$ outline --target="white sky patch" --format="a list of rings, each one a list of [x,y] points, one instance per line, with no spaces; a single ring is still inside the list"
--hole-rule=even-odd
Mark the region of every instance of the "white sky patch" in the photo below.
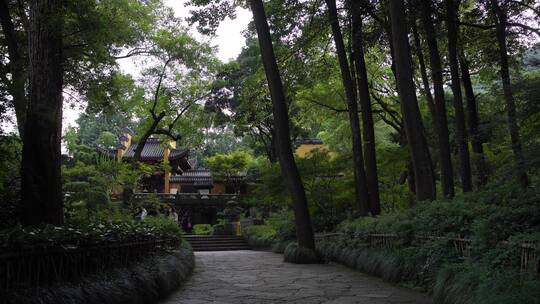
[[[245,39],[242,33],[247,27],[252,18],[251,12],[246,9],[238,7],[236,10],[236,18],[232,20],[228,18],[221,22],[214,37],[206,37],[197,32],[195,25],[189,30],[190,34],[200,41],[208,42],[213,46],[217,46],[217,52],[216,56],[223,62],[228,62],[235,59],[240,53],[245,44]],[[139,76],[139,71],[143,68],[138,62],[138,58],[128,58],[117,60],[123,73],[128,73],[135,77]],[[175,16],[185,20],[189,15],[190,10],[194,7],[185,7],[186,0],[165,0],[164,3],[173,9]]]
[[[236,18],[232,20],[228,18],[221,22],[214,37],[210,40],[211,44],[219,46],[217,55],[220,60],[227,62],[237,57],[245,43],[245,39],[242,35],[242,31],[246,30],[248,23],[252,20],[252,15],[250,11],[246,9],[238,7],[236,10]],[[187,18],[192,7],[185,7],[186,0],[164,0],[165,4],[173,8],[176,16],[182,18]],[[193,29],[192,34],[198,38],[202,38],[202,36]]]

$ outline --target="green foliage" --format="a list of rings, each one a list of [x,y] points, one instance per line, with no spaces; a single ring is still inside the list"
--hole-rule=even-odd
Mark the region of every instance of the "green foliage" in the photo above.
[[[212,235],[234,235],[236,234],[235,223],[233,223],[227,220],[221,219],[219,219],[217,224],[213,225],[212,228]]]
[[[193,234],[198,235],[212,235],[213,231],[213,229],[211,225],[209,224],[196,224],[194,225],[193,226]]]
[[[22,145],[20,140],[14,136],[4,136],[0,135],[0,229],[7,227],[13,226],[16,222],[18,218],[17,209],[17,203],[19,199],[20,189],[20,162],[22,154]]]
[[[277,234],[277,231],[272,227],[268,225],[250,225],[243,230],[243,233],[247,235],[251,235],[263,238],[275,238]]]
[[[317,231],[331,231],[337,223],[343,220],[348,211],[354,209],[352,202],[353,193],[352,176],[344,169],[349,165],[349,161],[339,157],[333,157],[330,152],[323,150],[316,150],[304,158],[297,158],[297,163],[304,185],[314,226]],[[286,189],[278,164],[258,159],[254,170],[257,177],[258,183],[254,186],[253,193],[247,199],[248,203],[260,209],[264,215],[291,206],[291,199]]]
[[[225,207],[223,211],[218,213],[218,216],[225,222],[229,223],[233,222],[237,222],[239,220],[243,210],[238,204],[239,203],[234,201],[230,201],[228,202],[227,202]]]
[[[216,178],[225,179],[239,174],[243,172],[246,172],[253,162],[253,156],[249,153],[245,151],[238,150],[228,154],[223,154],[219,153],[205,159],[205,162],[209,167]]]
[[[368,273],[382,277],[386,280],[434,292],[436,303],[533,303],[537,298],[536,291],[540,283],[533,275],[519,273],[521,252],[519,245],[526,241],[531,242],[539,242],[540,212],[537,183],[536,178],[534,184],[525,191],[512,183],[504,184],[495,183],[488,185],[484,191],[460,195],[451,200],[422,203],[410,209],[380,216],[376,218],[366,218],[343,221],[337,229],[343,236],[325,239],[317,244],[317,249],[326,259],[339,262]],[[460,257],[445,239],[426,242],[421,245],[412,239],[412,235],[430,235],[469,238],[473,240],[472,256],[466,260]],[[400,237],[399,248],[386,250],[370,247],[368,235],[382,233],[395,233]]]
[[[491,242],[495,242],[508,239],[510,236],[521,233],[533,233],[540,225],[540,207],[538,197],[539,193],[535,186],[525,191],[521,190],[518,185],[511,184],[505,185],[496,184],[488,187],[483,191],[458,195],[454,200],[443,200],[430,203],[421,203],[410,209],[382,215],[376,219],[370,218],[364,218],[345,221],[339,225],[339,230],[361,236],[373,233],[396,233],[402,235],[423,234],[447,236],[462,236]]]
[[[409,160],[409,153],[407,147],[401,147],[395,144],[389,143],[384,144],[380,143],[377,147],[377,162],[380,192],[381,207],[384,213],[388,213],[397,212],[408,208],[414,203],[414,195],[410,193],[406,180],[402,180],[402,175],[406,173],[408,158]]]
[[[157,195],[150,195],[143,198],[145,199],[137,203],[134,207],[136,209],[141,207],[145,209],[146,209],[149,215],[159,215],[163,213],[166,209],[170,207],[169,205],[163,202],[160,199]]]
[[[78,227],[82,227],[89,226],[95,223],[111,223],[120,224],[124,222],[130,222],[134,219],[129,213],[121,209],[117,203],[112,203],[110,204],[97,206],[97,209],[90,209],[84,205],[75,205],[68,209],[68,213],[66,216],[66,220],[69,226]]]
[[[141,222],[141,226],[149,227],[157,232],[155,233],[162,236],[160,237],[167,237],[180,238],[182,235],[182,231],[180,227],[177,222],[175,222],[172,218],[164,216],[146,216]]]
[[[277,233],[275,229],[270,226],[266,225],[250,225],[242,230],[242,234],[247,241],[250,247],[258,249],[270,249],[276,242]]]
[[[330,231],[334,229],[336,225],[344,219],[348,211],[354,209],[353,202],[354,188],[352,184],[352,176],[343,174],[350,163],[342,157],[334,157],[329,151],[317,149],[304,157],[297,157],[297,165],[301,175],[308,200],[310,212],[312,216],[314,229],[317,231]]]
[[[294,219],[292,211],[285,209],[283,209],[277,212],[273,213],[272,212],[266,221],[266,223],[276,231],[276,237],[281,241],[288,241],[292,240],[296,238],[296,229],[294,223]]]
[[[163,217],[149,217],[140,222],[126,219],[127,218],[111,218],[109,213],[108,215],[101,214],[88,221],[74,221],[62,227],[46,226],[39,228],[24,228],[19,225],[7,230],[3,230],[0,234],[0,249],[5,250],[39,249],[63,247],[74,248],[113,243],[147,241],[159,239],[177,239],[181,238],[182,234],[179,226],[170,219]]]
[[[286,262],[298,264],[309,264],[318,263],[321,261],[317,255],[316,252],[310,249],[299,246],[297,243],[293,242],[286,246],[284,253],[284,261]]]
[[[252,186],[252,194],[245,198],[244,201],[248,204],[255,206],[263,213],[267,215],[269,212],[290,206],[291,201],[286,189],[283,179],[280,172],[279,164],[270,162],[261,158],[257,158],[255,164],[255,168],[254,170],[256,177],[259,181]]]

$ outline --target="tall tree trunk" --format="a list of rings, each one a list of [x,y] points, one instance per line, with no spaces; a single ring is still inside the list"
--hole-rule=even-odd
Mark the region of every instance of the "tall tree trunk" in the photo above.
[[[337,15],[336,0],[326,0],[328,11],[328,16],[332,31],[341,72],[342,80],[346,95],[349,118],[351,128],[353,152],[354,172],[355,186],[356,202],[360,209],[360,215],[366,216],[370,210],[370,202],[363,157],[362,146],[362,138],[358,114],[358,107],[356,99],[356,95],[349,65],[341,31]]]
[[[522,187],[526,188],[529,184],[528,176],[526,172],[522,150],[522,146],[519,131],[516,114],[516,107],[511,85],[506,37],[507,36],[506,29],[507,17],[505,11],[499,5],[498,0],[491,0],[491,9],[492,9],[496,24],[496,33],[499,49],[500,69],[500,73],[502,81],[507,113],[508,126],[511,139],[511,143],[516,165],[516,174],[518,181]]]
[[[267,154],[268,158],[271,163],[275,163],[278,161],[277,152],[276,154],[277,149],[276,138],[275,134],[275,130],[272,130],[271,133],[270,138],[271,136],[270,142],[270,146],[266,149],[268,150]]]
[[[305,192],[299,172],[294,159],[291,144],[288,113],[285,95],[272,44],[271,37],[262,0],[250,0],[250,4],[253,14],[261,52],[262,59],[273,105],[273,114],[275,125],[276,139],[277,149],[281,171],[285,179],[286,184],[293,201],[297,238],[299,246],[315,251],[314,235]]]
[[[392,27],[392,37],[395,54],[396,70],[398,81],[398,87],[401,104],[402,115],[404,120],[408,144],[412,160],[415,178],[416,196],[418,200],[433,200],[436,195],[434,174],[431,160],[424,132],[420,111],[418,107],[412,73],[410,48],[408,40],[407,25],[403,0],[390,0],[390,11]]]
[[[23,142],[22,169],[22,216],[21,220],[24,225],[37,226],[42,223],[57,225],[62,225],[64,221],[63,212],[63,203],[61,179],[61,150],[62,100],[63,71],[62,64],[62,35],[63,19],[61,1],[57,0],[38,0],[30,2],[29,56],[30,60],[30,89],[29,104]]]
[[[19,134],[22,139],[24,135],[24,128],[26,115],[27,101],[25,86],[27,79],[25,58],[21,53],[21,49],[18,42],[15,28],[10,13],[8,2],[7,0],[0,0],[0,21],[6,42],[9,56],[9,70],[11,73],[11,82],[8,88],[13,99],[12,101],[14,106]]]
[[[476,98],[473,87],[470,73],[469,64],[463,53],[459,56],[459,60],[462,78],[463,85],[467,103],[467,113],[468,133],[470,138],[472,149],[474,153],[482,154],[484,153],[482,143],[480,136],[479,127],[479,121],[478,108]]]
[[[451,86],[453,94],[453,102],[455,114],[456,132],[456,140],[458,147],[458,152],[460,160],[460,172],[462,188],[463,192],[468,192],[472,191],[472,180],[470,160],[464,111],[463,106],[463,100],[459,75],[459,67],[457,46],[458,40],[458,20],[457,11],[459,7],[459,0],[457,3],[453,0],[445,0],[447,15],[448,47],[448,51],[451,75]]]
[[[479,129],[479,121],[478,108],[476,98],[472,84],[470,73],[469,64],[462,50],[460,51],[459,60],[463,85],[466,98],[466,104],[468,132],[474,157],[473,163],[475,164],[477,174],[476,186],[479,187],[487,183],[488,176],[488,166],[486,157],[483,150],[482,141]]]
[[[379,215],[381,211],[377,166],[375,137],[373,116],[367,74],[367,70],[364,55],[362,28],[363,27],[360,3],[357,1],[352,1],[351,4],[353,37],[352,41],[353,49],[353,55],[356,71],[356,78],[362,114],[362,121],[364,141],[364,151],[367,183],[369,190],[370,208],[372,215]]]
[[[418,59],[420,67],[420,71],[423,87],[424,92],[426,99],[431,115],[435,118],[436,114],[434,102],[430,87],[428,75],[421,43],[416,23],[416,20],[412,20],[412,30],[414,39],[415,49]]]
[[[453,170],[451,158],[447,115],[444,92],[442,68],[435,29],[432,20],[432,14],[431,1],[427,0],[420,0],[421,3],[422,19],[428,45],[435,99],[435,111],[437,115],[434,118],[434,123],[438,137],[439,153],[441,168],[441,177],[443,192],[445,197],[454,197],[454,185]]]

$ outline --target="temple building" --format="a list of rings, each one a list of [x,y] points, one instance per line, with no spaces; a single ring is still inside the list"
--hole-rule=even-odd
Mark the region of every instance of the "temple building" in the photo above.
[[[300,139],[302,140],[297,140],[293,142],[294,149],[294,153],[298,156],[302,158],[306,157],[308,155],[316,150],[328,150],[326,146],[324,144],[322,140],[318,139]]]
[[[168,193],[172,194],[183,193],[216,194],[242,194],[246,193],[246,173],[241,173],[237,175],[224,178],[219,178],[213,177],[212,173],[209,169],[201,168],[196,168],[196,162],[189,158],[189,149],[180,147],[173,141],[165,142],[157,138],[150,137],[147,141],[142,150],[140,161],[149,164],[155,164],[167,161],[170,167],[160,172],[155,172],[150,176],[144,178],[142,185],[142,191],[150,193]],[[118,145],[113,149],[106,149],[98,148],[98,152],[109,157],[118,159],[124,161],[132,161],[137,147],[137,142],[133,141],[134,132],[128,128],[124,128],[118,140]]]

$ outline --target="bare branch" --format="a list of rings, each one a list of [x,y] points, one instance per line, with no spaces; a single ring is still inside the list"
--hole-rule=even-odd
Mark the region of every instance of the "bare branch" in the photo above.
[[[122,59],[129,58],[134,56],[143,55],[156,55],[161,53],[144,48],[135,48],[131,50],[127,53],[127,54],[119,56],[115,56],[112,58],[117,59]]]
[[[524,24],[513,22],[508,22],[507,21],[506,26],[514,27],[518,27],[524,29],[524,30],[532,32],[539,36],[540,36],[540,29],[534,28]],[[477,24],[465,22],[460,22],[459,25],[467,26],[482,29],[484,30],[495,29],[496,25],[492,24]]]
[[[158,84],[154,94],[154,99],[152,107],[150,111],[152,116],[156,121],[157,118],[155,112],[155,111],[159,97],[159,93],[160,93],[162,82],[165,76],[166,69],[169,63],[172,61],[172,57],[169,57],[168,59],[163,66],[162,70],[159,76]]]
[[[512,3],[520,5],[528,9],[532,10],[535,14],[540,15],[540,9],[536,8],[526,4],[521,1],[509,0],[510,3]]]
[[[337,113],[345,113],[349,111],[346,109],[337,108],[330,105],[325,104],[318,101],[314,99],[309,97],[305,97],[305,100],[309,102],[317,105],[324,108],[328,109]]]

